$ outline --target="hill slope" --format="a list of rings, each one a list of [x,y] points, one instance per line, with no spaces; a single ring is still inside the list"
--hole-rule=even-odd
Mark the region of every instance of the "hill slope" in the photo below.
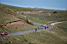
[[[35,22],[39,22],[42,23],[46,21],[47,22],[52,21],[56,22],[54,21],[67,21],[67,11],[65,12],[61,12],[55,13],[49,12],[49,11],[45,13],[45,12],[38,14],[34,15],[36,14],[17,14],[17,11],[21,12],[19,11],[25,11],[25,12],[29,11],[33,11],[31,10],[27,8],[28,9],[24,8],[26,9],[22,8],[21,8],[10,6],[0,4],[0,32],[9,32],[10,33],[22,31],[23,32],[24,31],[31,30],[33,26],[27,23],[24,18],[23,16],[25,16],[29,17],[30,15],[30,18],[29,19]],[[6,36],[4,37],[0,36],[0,44],[67,44],[67,22],[63,22],[63,23],[55,25],[53,27],[51,31],[46,30],[46,31],[32,33],[20,36]],[[50,17],[48,13],[52,14],[50,15]]]

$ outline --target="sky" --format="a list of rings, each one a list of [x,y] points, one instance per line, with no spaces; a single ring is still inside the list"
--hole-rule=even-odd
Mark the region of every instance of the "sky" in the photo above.
[[[63,10],[67,10],[67,0],[0,0],[0,3],[11,5],[21,7],[28,7],[35,8],[39,8],[52,9]]]

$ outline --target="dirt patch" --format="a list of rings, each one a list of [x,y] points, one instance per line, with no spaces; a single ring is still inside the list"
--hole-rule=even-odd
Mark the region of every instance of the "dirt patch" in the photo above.
[[[28,24],[24,21],[19,21],[11,23],[10,23],[5,26],[9,29],[14,29],[18,30],[30,28],[32,26]]]
[[[24,28],[25,22],[19,21],[17,22],[15,22],[7,24],[6,27],[10,28],[14,28],[21,27],[23,26]]]

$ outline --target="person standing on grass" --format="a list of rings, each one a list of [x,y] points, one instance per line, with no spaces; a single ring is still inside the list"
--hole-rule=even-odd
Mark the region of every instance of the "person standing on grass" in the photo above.
[[[45,31],[47,28],[48,30],[48,26],[44,26]]]
[[[35,28],[35,32],[37,32],[37,28]]]

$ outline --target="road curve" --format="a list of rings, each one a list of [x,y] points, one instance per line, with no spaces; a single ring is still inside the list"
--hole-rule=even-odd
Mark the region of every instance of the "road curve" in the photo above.
[[[8,36],[16,36],[23,35],[31,33],[38,32],[45,31],[45,29],[37,30],[36,32],[34,29],[32,30],[21,32],[17,32],[8,34]]]
[[[62,22],[57,22],[49,24],[52,25],[52,26],[60,23],[64,23]]]
[[[49,24],[53,26],[60,23],[67,22],[67,21],[64,21],[60,22],[56,22]]]
[[[50,27],[47,29],[38,29],[36,32],[35,29],[22,32],[17,32],[8,34],[8,36],[16,36],[23,35],[31,33],[44,31],[46,30],[49,31],[53,28],[54,25],[65,22],[64,21],[60,22],[55,22],[48,25],[46,25]]]

